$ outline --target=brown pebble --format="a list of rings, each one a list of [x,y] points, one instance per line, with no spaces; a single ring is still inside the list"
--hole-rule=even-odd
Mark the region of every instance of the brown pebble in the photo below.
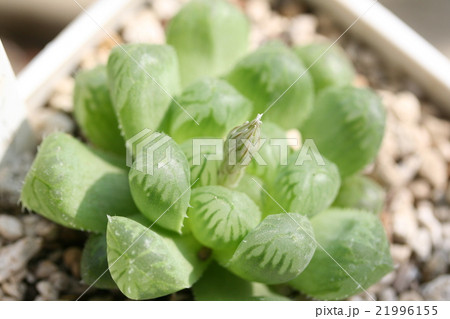
[[[52,262],[49,260],[44,260],[39,263],[37,268],[35,274],[38,279],[43,279],[47,278],[54,273],[58,271],[58,267]]]
[[[422,179],[417,179],[410,184],[409,187],[412,193],[415,198],[420,200],[429,198],[431,194],[431,188],[429,184],[426,180]]]
[[[51,284],[59,291],[65,291],[69,289],[71,285],[71,282],[69,277],[66,273],[59,271],[57,272],[52,274],[48,279]]]
[[[4,293],[17,300],[22,300],[24,296],[26,288],[26,284],[19,282],[9,281],[2,284],[1,289],[2,289]]]
[[[411,290],[403,292],[402,292],[399,297],[399,300],[402,301],[423,301],[423,298],[418,292]]]
[[[71,272],[76,278],[80,278],[80,265],[82,253],[81,249],[77,247],[71,247],[67,249],[66,249],[63,254],[63,262],[64,264]]]
[[[43,299],[40,300],[57,300],[58,298],[58,292],[55,288],[50,282],[46,281],[41,281],[36,284],[36,288],[40,295],[41,296],[37,296]]]

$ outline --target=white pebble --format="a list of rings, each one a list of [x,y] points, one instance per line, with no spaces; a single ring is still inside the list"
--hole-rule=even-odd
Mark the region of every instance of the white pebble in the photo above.
[[[152,11],[146,10],[135,16],[130,21],[126,23],[123,32],[123,37],[126,42],[133,43],[148,43],[161,44],[165,43],[165,33],[162,26],[160,22]]]
[[[417,214],[419,222],[428,229],[434,246],[437,247],[441,245],[442,241],[442,227],[440,223],[434,215],[433,212],[433,205],[429,202],[423,201],[418,204]]]
[[[296,45],[305,45],[310,43],[314,41],[317,36],[316,32],[318,24],[317,18],[313,15],[309,14],[302,14],[292,19],[291,23],[288,30],[289,35],[293,44]]]
[[[1,236],[8,240],[13,241],[23,237],[24,233],[24,229],[22,224],[19,219],[13,216],[7,215],[0,215],[0,236]]]

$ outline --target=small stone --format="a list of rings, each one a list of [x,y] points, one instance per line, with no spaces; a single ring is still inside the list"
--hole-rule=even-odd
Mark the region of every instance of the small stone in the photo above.
[[[30,214],[22,217],[22,221],[24,226],[25,235],[29,237],[33,237],[37,235],[36,232],[36,226],[40,219],[41,219],[38,215]]]
[[[257,27],[261,29],[267,40],[278,38],[283,34],[287,27],[289,23],[289,19],[286,18],[278,15],[272,15],[271,18],[266,21]]]
[[[405,245],[392,244],[390,248],[391,254],[395,264],[404,264],[408,262],[412,253],[412,251],[410,247]]]
[[[402,243],[408,243],[414,240],[417,231],[418,225],[413,206],[413,199],[412,195],[410,191],[406,189],[402,189],[395,194],[390,206],[390,209],[393,213],[392,224],[394,235],[397,240]]]
[[[36,253],[40,251],[42,244],[42,238],[32,238],[28,237],[19,240],[13,244],[0,248],[0,283],[6,279],[19,272],[25,267],[28,262]]]
[[[442,157],[439,152],[433,149],[429,149],[428,151],[421,153],[422,160],[422,164],[420,170],[420,175],[429,181],[434,188],[438,189],[446,189],[448,176],[447,173],[447,165],[445,161]]]
[[[430,280],[439,276],[440,275],[445,274],[447,270],[447,265],[449,261],[449,259],[448,255],[444,252],[440,250],[437,250],[426,263],[423,268],[424,279],[426,280]]]
[[[397,276],[393,284],[393,287],[399,292],[400,292],[404,291],[410,287],[413,282],[417,280],[419,275],[419,271],[416,266],[410,263],[408,264],[404,264],[400,266],[397,272]]]
[[[17,272],[12,275],[9,279],[10,280],[15,282],[19,282],[26,278],[27,273],[27,269],[24,268]]]
[[[52,262],[48,260],[42,260],[38,265],[35,274],[38,279],[43,279],[47,278],[54,273],[56,273],[58,271],[58,267]]]
[[[384,286],[391,286],[394,281],[396,277],[396,275],[395,271],[392,271],[386,275],[380,280],[380,284]]]
[[[391,287],[387,287],[378,294],[379,296],[379,300],[382,301],[397,301],[398,299],[396,291],[392,288]]]
[[[51,284],[59,291],[65,291],[69,289],[71,285],[71,283],[70,279],[66,273],[59,271],[57,272],[52,274],[48,279]]]
[[[77,247],[72,247],[65,250],[63,256],[63,260],[64,264],[71,272],[75,277],[79,278],[80,276],[80,265],[82,253],[80,249]]]
[[[23,237],[24,233],[24,229],[22,224],[19,219],[13,216],[3,214],[1,215],[0,216],[0,236],[1,236],[8,240],[13,241]]]
[[[392,110],[395,115],[400,121],[405,122],[412,124],[418,124],[422,117],[421,112],[420,103],[418,99],[415,95],[410,92],[402,92],[397,94],[395,103],[392,104]]]
[[[41,281],[36,284],[36,288],[39,293],[42,300],[57,300],[59,295],[57,290],[53,287],[51,283],[47,281]]]
[[[280,2],[279,0],[276,8],[278,12],[279,11],[281,15],[288,17],[292,17],[297,15],[305,11],[306,9],[299,1],[295,0],[281,0]]]
[[[425,300],[440,301],[450,301],[450,275],[443,275],[438,277],[430,282],[424,285],[422,289],[422,293],[425,299]]]
[[[170,19],[179,11],[181,4],[179,1],[175,0],[153,0],[151,4],[152,4],[152,8],[155,13],[160,19],[164,20],[168,20]]]
[[[58,226],[55,224],[49,221],[41,218],[35,226],[35,231],[38,236],[42,237],[47,241],[52,241],[58,238]]]
[[[434,208],[434,214],[439,221],[442,222],[446,222],[450,221],[450,207],[448,206],[439,206]]]
[[[32,164],[34,157],[34,146],[32,141],[27,141],[25,144],[29,146],[21,145],[30,148],[30,150],[24,150],[20,152],[20,156],[18,156],[5,162],[0,165],[0,207],[5,208],[16,208],[20,199],[20,192],[22,188],[24,179]]]
[[[48,103],[50,107],[63,112],[70,113],[73,111],[73,94],[75,83],[74,78],[69,76],[64,78],[58,83],[49,99]]]
[[[40,140],[54,132],[64,132],[70,134],[74,132],[75,128],[75,124],[71,118],[67,114],[48,108],[38,108],[38,109],[30,111],[30,116],[29,117],[31,126],[37,138]]]
[[[4,282],[1,286],[1,288],[5,294],[9,295],[9,296],[14,298],[17,300],[23,300],[24,295],[26,290],[26,286],[24,283],[12,281]]]
[[[123,39],[117,34],[113,32],[109,32],[111,37],[105,37],[101,44],[97,48],[89,50],[84,54],[80,64],[81,69],[87,70],[94,68],[99,65],[106,65],[109,57],[110,52],[112,48],[123,43]]]
[[[268,20],[270,19],[271,14],[271,10],[269,2],[264,0],[250,0],[246,2],[245,6],[245,10],[247,14],[251,21],[256,22],[260,22],[264,23]]]
[[[32,284],[34,284],[36,281],[36,277],[33,273],[29,272],[28,271],[25,278],[27,283]]]
[[[418,292],[411,290],[403,292],[402,292],[399,297],[399,300],[402,301],[423,301],[423,298]]]
[[[363,301],[365,300],[362,296],[358,295],[354,295],[356,296],[353,296],[349,298],[348,297],[348,301]]]
[[[317,18],[313,15],[309,14],[302,14],[292,19],[289,27],[288,32],[290,38],[293,45],[303,45],[308,44],[314,41],[316,37],[316,32],[318,24]]]
[[[440,222],[436,218],[433,213],[433,205],[429,202],[423,201],[418,204],[417,214],[419,222],[426,227],[429,231],[434,247],[440,247],[442,240],[442,228]]]
[[[428,115],[424,117],[423,124],[425,128],[429,131],[431,135],[435,137],[439,137],[447,140],[450,139],[450,122],[437,118],[436,117]]]
[[[413,239],[408,242],[413,249],[417,257],[422,261],[426,261],[430,257],[432,249],[432,243],[429,231],[423,228],[419,228],[417,232],[415,237],[411,238]]]
[[[423,179],[417,179],[410,184],[409,187],[412,193],[415,198],[420,200],[427,199],[430,197],[431,193],[431,188],[427,181]]]
[[[355,77],[353,83],[354,86],[360,88],[365,88],[369,87],[370,84],[366,76],[363,75],[358,73]]]
[[[125,23],[125,26],[122,35],[125,41],[129,43],[142,43],[165,44],[165,33],[163,28],[160,22],[152,11],[148,10],[145,10],[134,16],[129,21]]]

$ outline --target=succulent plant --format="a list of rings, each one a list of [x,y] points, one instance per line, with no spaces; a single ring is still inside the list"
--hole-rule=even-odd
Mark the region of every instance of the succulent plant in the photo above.
[[[350,87],[350,66],[333,67],[343,57],[333,54],[307,72],[307,66],[322,46],[301,48],[294,51],[282,44],[272,43],[246,55],[248,24],[242,13],[230,4],[219,0],[194,0],[186,5],[168,24],[168,45],[130,44],[114,48],[106,65],[77,75],[75,94],[75,118],[90,146],[67,134],[55,133],[45,137],[24,183],[21,200],[24,207],[66,227],[90,232],[82,257],[81,270],[84,283],[104,289],[118,289],[130,299],[152,299],[192,287],[196,300],[285,300],[289,298],[273,292],[271,284],[287,284],[314,298],[336,300],[348,297],[375,283],[392,268],[387,239],[377,215],[365,211],[379,212],[383,199],[379,187],[365,177],[354,175],[372,161],[378,150],[384,131],[384,110],[375,92]],[[304,137],[302,148],[295,152],[284,143],[287,129],[299,129]]]

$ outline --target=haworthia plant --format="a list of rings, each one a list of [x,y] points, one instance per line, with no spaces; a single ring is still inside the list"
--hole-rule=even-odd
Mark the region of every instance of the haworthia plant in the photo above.
[[[259,300],[264,301],[286,301],[290,299],[271,291],[267,286],[259,283],[250,282],[231,273],[216,264],[212,264],[198,282],[193,286],[193,290],[196,300],[205,301],[255,301]]]
[[[325,300],[340,300],[357,293],[376,282],[393,269],[389,248],[389,244],[380,221],[377,217],[370,213],[351,209],[331,209],[314,217],[311,222],[314,230],[316,240],[320,244],[307,268],[299,277],[291,281],[291,285],[312,297]]]
[[[168,108],[173,96],[179,92],[179,85],[178,63],[175,51],[169,46],[145,44],[129,44],[116,47],[112,51],[107,64],[109,84],[112,99],[123,134],[127,140],[146,129],[157,130]]]
[[[267,111],[265,115],[265,120],[270,121],[285,129],[297,128],[307,119],[313,107],[314,92],[312,80],[305,67],[295,54],[290,50],[282,45],[276,44],[269,44],[244,57],[230,72],[226,78],[236,89],[253,102],[253,112],[252,117],[259,113],[263,113]]]
[[[351,208],[366,210],[377,214],[381,212],[383,208],[385,199],[385,192],[382,187],[372,180],[365,176],[355,175],[344,180],[342,184],[338,195],[332,205],[336,207]]]
[[[219,186],[206,186],[195,189],[192,193],[191,200],[191,207],[188,214],[191,224],[191,228],[194,235],[202,244],[213,249],[222,250],[230,250],[234,251],[238,245],[247,234],[250,231],[258,225],[261,219],[261,213],[258,207],[246,194]]]
[[[170,134],[179,144],[190,138],[209,137],[225,137],[229,130],[245,121],[251,113],[252,109],[252,104],[229,84],[223,80],[206,78],[191,85],[177,98],[177,102],[181,104],[183,109],[172,106],[173,113],[170,117]]]
[[[112,278],[108,268],[106,234],[91,234],[86,242],[82,255],[81,264],[81,275],[84,283],[88,285],[93,285],[98,288],[105,289],[117,289],[117,285]]]
[[[229,70],[247,51],[248,43],[249,25],[245,16],[236,8],[225,0],[195,0],[188,3],[170,22],[167,31],[167,42],[176,49],[180,63],[180,72],[183,86],[186,86],[205,76],[219,76]]]
[[[127,172],[122,168],[111,163],[119,161],[107,154],[93,150],[67,134],[61,133],[54,133],[46,138],[40,146],[37,156],[25,180],[21,196],[21,201],[26,208],[36,211],[45,217],[67,227],[96,232],[104,232],[106,229],[107,215],[128,215],[137,213],[137,209],[131,196],[128,181]]]
[[[218,181],[218,171],[221,163],[220,158],[217,153],[221,154],[222,150],[219,144],[219,148],[214,145],[210,145],[208,141],[212,141],[212,138],[195,138],[187,141],[180,145],[180,147],[186,156],[190,169],[191,182],[193,188],[202,186],[213,185],[217,185]],[[208,156],[214,156],[212,158]]]
[[[111,217],[108,223],[107,238],[107,254],[111,275],[122,292],[128,297],[134,299],[148,299],[163,296],[189,287],[198,280],[208,264],[208,260],[203,260],[197,255],[202,246],[190,236],[172,235],[162,230],[157,232],[154,228],[150,229],[131,219],[123,217]]]
[[[277,125],[266,121],[265,120],[261,128],[261,138],[263,143],[258,152],[260,158],[253,160],[250,164],[246,171],[251,174],[255,175],[266,181],[272,181],[275,177],[280,166],[285,162],[287,162],[287,158],[289,154],[289,150],[286,146],[287,140],[287,136],[285,131]]]
[[[125,154],[125,142],[122,138],[116,114],[110,98],[108,84],[106,66],[99,66],[91,70],[81,72],[77,74],[75,82],[74,103],[74,115],[83,133],[88,139],[92,143],[102,149],[121,155]]]
[[[129,173],[129,181],[132,195],[135,202],[142,214],[152,221],[164,228],[177,232],[181,232],[189,203],[190,193],[190,176],[189,165],[185,156],[181,149],[171,138],[164,134],[160,133],[153,133],[146,143],[146,148],[141,154],[137,154],[137,157]],[[149,153],[153,156],[151,158],[147,157]]]
[[[250,174],[244,174],[238,185],[233,189],[235,190],[244,193],[256,204],[260,207],[262,206],[262,193],[261,188],[257,185],[262,185],[264,184],[262,180],[258,177]]]
[[[300,156],[300,151],[290,156],[288,165],[280,167],[278,174],[267,187],[268,194],[264,193],[263,198],[264,213],[267,215],[281,213],[285,210],[311,217],[327,208],[332,204],[338,193],[340,184],[340,178],[338,169],[336,165],[323,157],[323,162],[319,162],[315,159],[307,160],[302,160]]]
[[[327,42],[315,43],[300,47],[296,47],[295,51],[306,67],[310,67],[309,72],[314,82],[314,85],[316,92],[328,87],[337,86],[346,86],[351,84],[355,76],[355,71],[351,62],[342,49]]]
[[[284,213],[266,217],[263,221],[244,238],[237,248],[229,262],[225,265],[231,271],[245,279],[270,284],[274,284],[286,282],[293,279],[305,269],[312,257],[316,248],[313,231],[309,221],[306,217],[293,213]]]
[[[90,232],[81,261],[81,273],[84,284],[103,289],[118,289],[130,299],[153,299],[193,287],[193,297],[198,300],[288,300],[273,291],[296,297],[292,287],[313,298],[336,300],[348,297],[373,284],[393,268],[387,240],[377,213],[384,202],[381,189],[365,177],[356,174],[376,156],[384,131],[384,110],[374,91],[349,87],[354,70],[338,49],[328,50],[319,61],[315,56],[324,48],[321,43],[293,49],[279,43],[269,43],[245,56],[248,45],[248,22],[240,10],[224,0],[192,0],[168,23],[167,38],[170,45],[126,44],[112,49],[107,66],[79,73],[76,79],[74,114],[82,135],[93,145],[87,146],[68,134],[56,133],[46,137],[26,178],[21,197],[24,206],[61,225]],[[291,151],[285,138],[288,129],[301,130],[303,146],[298,152]],[[331,204],[345,208],[328,208]]]
[[[385,111],[378,96],[372,90],[348,87],[342,88],[334,87],[325,90],[320,93],[317,99],[313,113],[301,131],[305,139],[313,139],[322,154],[337,165],[342,177],[350,176],[361,170],[372,161],[377,153],[384,134],[385,118]]]

